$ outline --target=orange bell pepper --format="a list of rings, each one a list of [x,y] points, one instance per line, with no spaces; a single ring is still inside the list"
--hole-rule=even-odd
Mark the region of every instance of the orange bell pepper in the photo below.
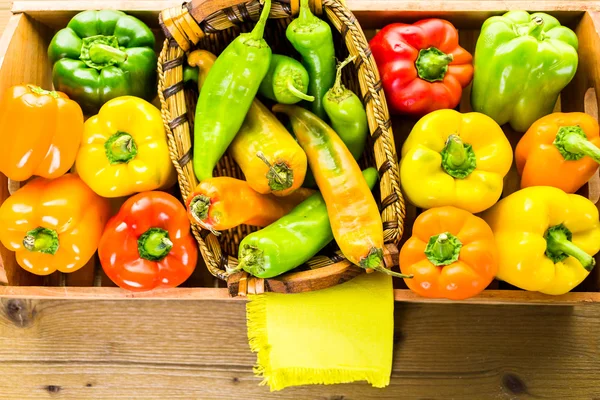
[[[24,85],[10,87],[1,99],[0,104],[0,170],[7,177],[16,181],[25,181],[34,175],[52,179],[66,174],[73,165],[82,138],[84,121],[82,111],[79,105],[60,92],[48,91],[33,85]]]
[[[48,275],[57,270],[66,273],[74,272],[85,265],[95,253],[105,225],[110,215],[109,201],[96,195],[77,175],[68,174],[53,180],[39,178],[32,180],[7,199],[0,208],[0,240],[6,248],[15,252],[18,264],[25,269],[37,275]]]
[[[554,113],[541,118],[530,127],[517,145],[515,155],[518,170],[521,175],[521,188],[533,186],[552,186],[563,190],[568,193],[574,193],[586,183],[594,174],[597,170],[600,162],[600,139],[598,122],[591,116],[584,113],[575,112],[571,113]]]
[[[407,286],[414,292],[424,297],[433,298],[445,298],[455,300],[465,299],[477,295],[487,287],[495,277],[498,267],[499,255],[492,230],[484,220],[466,211],[450,206],[428,209],[416,219],[413,228],[413,235],[402,247],[399,258],[402,273],[414,275],[413,279],[405,279]]]

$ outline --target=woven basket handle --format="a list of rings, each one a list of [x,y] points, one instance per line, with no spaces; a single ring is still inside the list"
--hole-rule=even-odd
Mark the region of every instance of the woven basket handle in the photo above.
[[[258,20],[262,6],[260,0],[193,0],[180,6],[167,9],[161,12],[159,16],[159,22],[167,38],[174,40],[181,49],[188,51],[206,35],[220,31],[241,23]],[[300,0],[272,0],[270,18],[285,18],[296,15],[299,10]],[[323,11],[322,0],[309,0],[310,7],[315,14],[320,15]]]

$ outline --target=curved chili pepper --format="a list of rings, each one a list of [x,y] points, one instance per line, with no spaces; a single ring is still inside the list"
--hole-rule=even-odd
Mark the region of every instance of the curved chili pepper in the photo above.
[[[118,214],[109,220],[100,241],[98,252],[102,267],[109,278],[116,284],[122,288],[134,291],[143,291],[158,288],[171,288],[180,285],[191,275],[195,268],[197,260],[197,245],[190,233],[190,225],[184,206],[174,197],[162,191],[140,193],[128,199],[123,205]]]
[[[325,201],[334,237],[343,254],[350,262],[366,269],[372,269],[403,278],[407,276],[387,270],[383,265],[383,247],[384,243],[382,222],[376,202],[355,159],[337,134],[323,121],[309,111],[297,106],[276,104],[272,111],[287,114],[299,143],[305,151],[316,181]]]
[[[295,104],[302,100],[311,102],[315,100],[314,96],[307,95],[309,80],[309,74],[301,63],[290,57],[282,55],[273,54],[269,70],[262,82],[259,89],[259,93],[269,99],[284,104]]]
[[[378,32],[369,43],[379,70],[387,100],[391,112],[422,116],[438,109],[453,108],[459,104],[463,89],[469,84],[473,76],[472,55],[459,46],[458,32],[450,22],[439,19],[425,19],[411,25],[398,23],[388,25]]]
[[[326,22],[313,15],[310,10],[308,0],[301,0],[299,16],[290,23],[286,31],[286,37],[302,57],[302,62],[308,71],[309,78],[308,94],[315,98],[310,107],[313,113],[323,119],[327,117],[323,105],[323,98],[325,94],[333,85],[335,78],[335,50],[331,28]]]
[[[271,7],[271,0],[266,0],[259,20],[253,30],[249,33],[242,33],[228,45],[215,62],[214,66],[209,72],[199,97],[195,116],[193,161],[194,171],[199,181],[212,177],[214,167],[225,152],[239,130],[242,124],[263,79],[268,71],[271,59],[271,49],[263,37],[265,27]]]

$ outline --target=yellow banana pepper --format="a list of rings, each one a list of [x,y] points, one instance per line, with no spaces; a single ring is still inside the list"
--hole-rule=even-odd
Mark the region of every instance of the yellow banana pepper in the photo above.
[[[167,140],[160,111],[154,106],[143,99],[131,96],[122,96],[109,101],[102,106],[98,114],[85,121],[82,145],[76,158],[76,170],[83,181],[94,191],[101,196],[109,198],[126,196],[139,192],[167,188],[175,183],[176,176],[174,168],[169,156]]]
[[[500,197],[503,187],[503,179],[509,170],[512,163],[512,147],[499,125],[491,118],[483,114],[474,112],[462,114],[450,108],[429,113],[418,121],[403,145],[400,167],[401,183],[408,200],[416,206],[422,208],[454,206],[476,214],[492,206]]]
[[[540,186],[523,189],[512,194],[500,201],[483,216],[493,230],[500,254],[500,259],[497,278],[523,289],[554,295],[567,293],[583,281],[595,265],[594,255],[600,250],[600,226],[598,209],[591,201],[579,195],[568,194],[557,188]]]

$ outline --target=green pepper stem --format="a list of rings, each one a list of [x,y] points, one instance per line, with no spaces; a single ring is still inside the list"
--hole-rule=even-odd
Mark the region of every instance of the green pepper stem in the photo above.
[[[27,86],[33,93],[41,95],[48,95],[54,98],[54,99],[58,99],[59,97],[58,93],[55,91],[50,91],[43,89],[40,87],[35,85],[29,84]]]
[[[388,269],[383,266],[383,253],[382,249],[373,247],[370,251],[367,256],[360,260],[359,266],[366,269],[372,269],[378,272],[388,275],[400,278],[407,279],[413,278],[413,275],[408,275],[400,273],[395,272]]]
[[[338,64],[336,71],[336,76],[333,87],[329,90],[335,97],[340,96],[344,93],[346,89],[342,83],[342,69],[347,65],[356,59],[356,56],[348,56],[345,60]]]
[[[297,88],[294,84],[294,80],[290,78],[286,80],[286,89],[293,95],[303,100],[310,101],[308,102],[313,102],[315,99],[315,97],[304,93]]]
[[[543,18],[539,16],[535,16],[529,23],[529,25],[527,34],[538,39],[540,39],[543,33],[543,30],[544,22]]]
[[[266,23],[269,17],[271,6],[271,0],[264,0],[264,5],[262,10],[260,16],[259,20],[253,29],[249,34],[249,40],[261,41],[263,39],[265,27],[266,27]]]
[[[309,1],[307,0],[301,0],[300,5],[300,9],[298,19],[302,21],[306,21],[307,22],[317,17],[310,11]]]
[[[269,167],[269,170],[266,176],[268,180],[269,186],[273,191],[279,191],[287,189],[291,187],[293,183],[293,170],[290,169],[286,163],[281,162],[274,165],[270,163],[264,154],[260,151],[255,155]]]
[[[467,177],[476,167],[476,157],[471,145],[465,144],[459,136],[453,134],[448,137],[444,148],[441,153],[442,159],[442,166],[445,171],[454,178],[463,179]]]
[[[189,205],[191,213],[196,222],[202,224],[206,218],[207,218],[211,202],[211,198],[205,195],[201,194],[193,197]]]
[[[56,253],[59,247],[59,241],[58,234],[55,230],[41,227],[34,228],[36,229],[28,231],[23,240],[23,246],[29,251],[34,252],[38,252],[53,255]]]
[[[264,251],[259,248],[255,246],[245,244],[240,250],[239,259],[239,263],[237,267],[231,270],[231,272],[236,272],[243,269],[252,275],[255,276],[263,274],[265,271],[265,266]]]
[[[127,163],[136,157],[137,153],[137,146],[132,136],[125,132],[118,132],[113,135],[106,141],[105,146],[106,155],[110,163],[113,164]]]
[[[111,61],[114,63],[121,64],[127,60],[127,53],[117,48],[103,44],[99,43],[95,43],[90,46],[89,53],[90,58],[92,62],[102,65],[111,63]]]
[[[151,261],[159,261],[163,259],[168,255],[172,248],[173,244],[169,237],[169,232],[163,229],[154,227],[149,229],[138,238],[138,251],[141,258]]]
[[[455,236],[448,232],[437,235],[431,236],[425,250],[425,254],[428,260],[435,266],[443,266],[452,264],[458,260],[462,244],[460,240]]]
[[[581,249],[572,242],[572,232],[562,224],[549,227],[544,236],[547,244],[546,251],[546,256],[552,260],[555,263],[562,261],[570,256],[578,260],[587,271],[591,271],[595,265],[595,259],[590,255]]]
[[[448,65],[453,61],[453,54],[447,54],[434,47],[431,47],[426,49],[421,49],[415,64],[419,78],[430,82],[443,81],[448,69]]]
[[[588,140],[584,131],[578,126],[562,126],[559,130],[553,143],[557,148],[565,160],[571,161],[580,159],[585,156],[589,156],[596,162],[600,163],[600,149]]]

